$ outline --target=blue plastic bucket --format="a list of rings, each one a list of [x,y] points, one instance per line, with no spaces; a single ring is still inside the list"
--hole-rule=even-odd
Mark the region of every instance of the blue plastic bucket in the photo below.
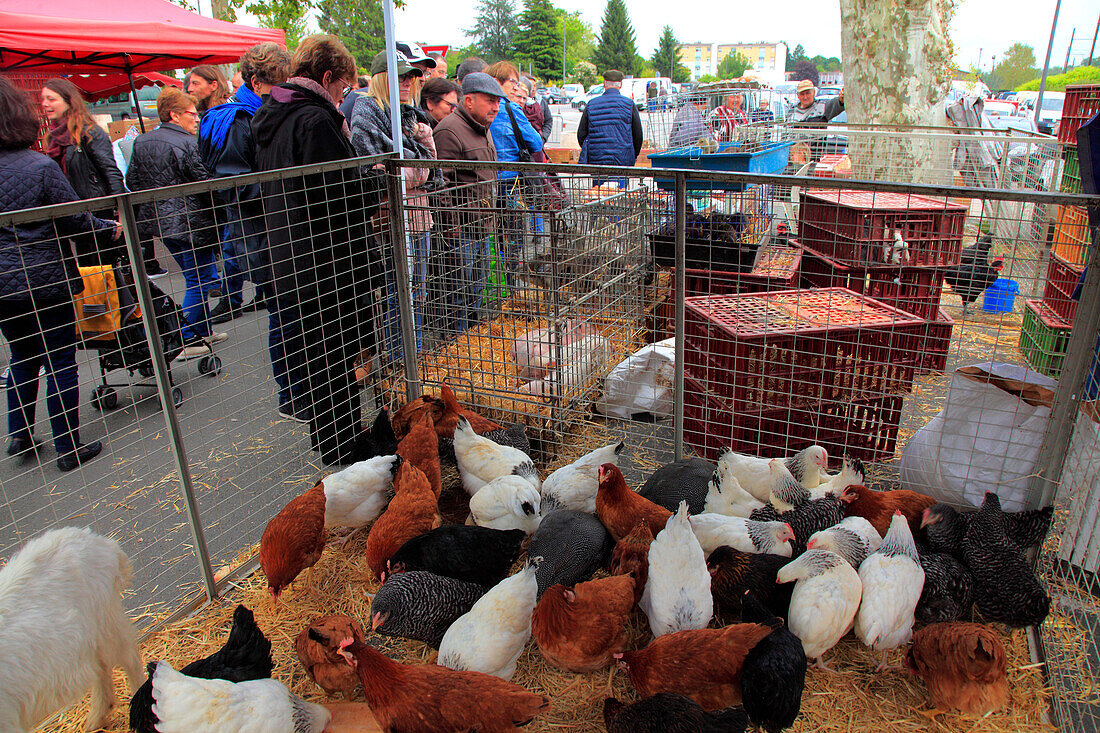
[[[1015,297],[1019,289],[1019,284],[1015,280],[1000,278],[984,291],[983,308],[986,312],[1003,313],[1013,311]]]

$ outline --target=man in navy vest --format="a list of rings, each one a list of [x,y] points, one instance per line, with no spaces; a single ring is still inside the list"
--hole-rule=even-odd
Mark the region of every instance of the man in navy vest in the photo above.
[[[633,166],[642,148],[643,134],[640,116],[633,100],[620,94],[623,77],[622,71],[606,70],[603,76],[604,93],[590,102],[582,114],[577,133],[578,141],[581,145],[580,163],[594,165]]]

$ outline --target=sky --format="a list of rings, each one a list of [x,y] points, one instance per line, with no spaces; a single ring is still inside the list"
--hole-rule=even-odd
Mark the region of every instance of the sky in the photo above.
[[[801,43],[809,55],[841,56],[839,0],[766,0],[762,2],[726,2],[716,0],[626,0],[637,37],[639,52],[648,59],[665,24],[670,24],[681,42],[787,42],[793,47]],[[951,28],[959,68],[967,69],[976,66],[988,71],[995,55],[1001,56],[1017,40],[1033,47],[1040,68],[1049,42],[1055,0],[958,0],[958,9]],[[477,0],[406,0],[406,8],[396,12],[397,38],[431,44],[466,45],[463,29],[470,27]],[[1058,67],[1064,64],[1072,30],[1076,29],[1072,47],[1072,58],[1081,59],[1088,57],[1100,10],[1097,0],[1062,0],[1051,64]],[[604,0],[555,0],[555,5],[571,11],[579,9],[598,34],[605,4]],[[201,2],[208,15],[208,0]]]

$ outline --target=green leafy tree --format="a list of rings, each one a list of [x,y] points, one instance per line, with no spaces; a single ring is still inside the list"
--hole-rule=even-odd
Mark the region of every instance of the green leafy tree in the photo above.
[[[992,72],[990,80],[990,87],[997,89],[1013,89],[1035,77],[1037,73],[1035,53],[1031,47],[1022,43],[1014,43],[1005,53],[1004,57],[997,63]]]
[[[748,58],[739,52],[733,51],[724,57],[719,64],[717,68],[717,76],[721,79],[734,79],[742,76],[747,69],[751,68],[752,65]]]
[[[1094,66],[1079,66],[1066,73],[1048,76],[1046,88],[1047,91],[1064,91],[1068,85],[1100,83],[1100,67]],[[1041,79],[1035,78],[1017,87],[1016,91],[1038,91]]]
[[[795,46],[794,50],[789,53],[788,64],[798,62],[807,58],[804,47],[800,44]]]
[[[596,66],[588,61],[581,60],[576,63],[571,72],[571,78],[573,82],[580,84],[587,89],[598,81],[598,72]]]
[[[517,21],[512,0],[480,0],[473,28],[465,32],[474,39],[474,44],[481,52],[480,56],[489,63],[510,58],[514,55],[515,49],[514,35]]]
[[[305,0],[257,0],[246,5],[246,9],[258,18],[262,27],[280,29],[284,30],[287,48],[293,50],[305,34],[306,26],[306,14],[310,7],[310,3]]]
[[[518,54],[533,63],[535,74],[541,78],[561,76],[562,37],[556,9],[549,0],[525,0],[525,8],[520,17],[520,27],[515,36],[515,46]]]
[[[819,74],[816,66],[809,59],[804,57],[800,60],[795,62],[792,67],[788,68],[788,75],[791,80],[796,81],[807,79],[817,86],[819,82]]]
[[[663,28],[662,34],[658,41],[658,45],[650,61],[651,66],[662,75],[671,78],[673,82],[680,83],[690,81],[690,70],[679,62],[680,50],[680,44],[671,27],[667,25]]]
[[[383,10],[381,0],[318,0],[317,4],[319,28],[322,32],[335,35],[342,41],[355,58],[359,68],[369,68],[373,56],[384,48],[384,27]],[[396,7],[402,7],[405,2],[395,2]]]
[[[717,76],[710,74],[706,74],[699,77],[698,80],[699,83],[711,83],[719,81],[719,79]]]
[[[567,77],[572,75],[577,62],[590,61],[596,44],[596,36],[590,24],[583,20],[580,11],[568,12],[555,7],[558,17],[558,27],[564,39],[565,53],[565,69]]]
[[[448,66],[448,73],[450,77],[454,78],[460,64],[468,58],[475,56],[480,56],[480,52],[475,44],[469,44],[462,47],[452,48],[448,51],[446,59]]]
[[[629,17],[625,0],[608,0],[604,15],[596,49],[592,59],[600,70],[618,69],[626,75],[634,72],[636,53],[636,36]]]

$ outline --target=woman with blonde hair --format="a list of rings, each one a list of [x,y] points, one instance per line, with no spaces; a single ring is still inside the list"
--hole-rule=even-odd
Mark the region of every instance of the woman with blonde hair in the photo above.
[[[45,83],[41,92],[42,111],[51,125],[46,137],[45,153],[59,165],[77,194],[82,200],[124,193],[123,177],[115,162],[110,140],[106,132],[94,122],[77,87],[68,79],[52,78]],[[121,254],[121,247],[112,240],[106,231],[78,236],[74,240],[79,265],[112,264]],[[101,219],[117,219],[113,206],[94,213]]]

